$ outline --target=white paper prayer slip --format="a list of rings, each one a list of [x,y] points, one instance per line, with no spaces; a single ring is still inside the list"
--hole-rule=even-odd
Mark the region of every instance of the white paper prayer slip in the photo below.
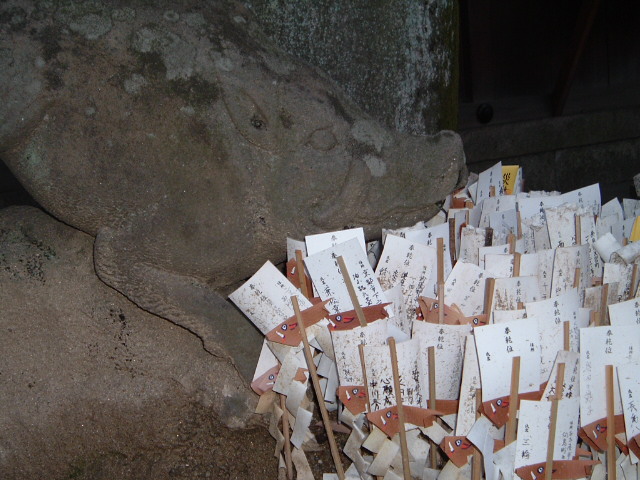
[[[303,258],[307,256],[306,243],[303,241],[297,240],[287,237],[286,243],[287,247],[287,261],[291,260],[296,258],[296,250],[301,250]]]
[[[559,364],[565,364],[565,371],[563,381],[563,385],[562,398],[574,398],[578,399],[580,395],[579,372],[579,352],[559,350],[557,355],[546,386],[542,396],[542,400],[551,401],[555,397],[556,393],[557,372]]]
[[[458,262],[464,262],[479,265],[479,248],[485,246],[486,236],[486,230],[470,226],[462,228],[460,242],[460,248],[458,258]]]
[[[352,239],[357,239],[362,250],[366,252],[366,244],[363,227],[343,230],[305,236],[305,240],[308,256],[312,255]]]
[[[363,377],[358,345],[362,344],[367,345],[385,345],[389,335],[387,327],[388,320],[381,319],[371,323],[364,327],[356,327],[351,330],[331,330],[339,381],[341,386],[360,385],[364,385],[364,377]]]
[[[546,462],[549,431],[550,427],[552,402],[521,400],[520,404],[515,461],[515,469],[526,466]],[[563,399],[558,402],[558,411],[553,454],[553,460],[572,460],[575,454],[577,443],[576,431],[578,427],[579,405],[578,398]]]
[[[450,305],[456,304],[466,317],[483,313],[484,305],[485,284],[487,278],[493,278],[487,272],[476,265],[458,261],[445,282],[445,304]]]
[[[478,206],[485,198],[489,198],[492,190],[496,196],[504,195],[504,189],[502,173],[502,165],[500,161],[498,163],[486,170],[480,173],[478,180],[476,194],[474,201]]]
[[[547,249],[533,253],[520,255],[520,276],[536,276],[538,279],[539,290],[543,299],[551,297],[551,286],[553,267],[553,263],[555,256],[555,250],[551,249]]]
[[[519,195],[517,197],[518,209],[522,221],[530,219],[538,214],[544,215],[544,208],[556,207],[566,202],[561,195],[545,196],[526,197]]]
[[[606,364],[616,366],[640,360],[640,326],[633,326],[606,326],[585,328],[581,329],[580,374],[581,426],[585,426],[607,416],[606,406],[605,369]],[[615,404],[615,414],[621,414],[622,410],[617,382],[614,382]]]
[[[392,289],[397,283],[401,285],[403,294],[407,299],[408,307],[418,307],[418,297],[425,294],[425,290],[432,273],[437,267],[437,252],[435,248],[419,244],[394,235],[388,235],[381,258],[376,269],[375,274],[381,286],[385,290]]]
[[[556,249],[553,267],[551,295],[553,297],[560,295],[570,289],[574,287],[575,273],[577,268],[580,268],[580,285],[585,286],[589,284],[589,250],[587,245],[577,245],[568,247],[560,247]]]
[[[332,299],[327,308],[333,314],[348,311],[354,309],[349,293],[337,261],[338,257],[342,256],[344,260],[359,302],[362,307],[382,304],[388,301],[369,263],[365,252],[358,239],[352,239],[308,256],[305,262],[315,287],[322,300]]]
[[[473,335],[468,335],[465,340],[465,345],[462,375],[459,398],[459,406],[454,436],[466,436],[476,420],[476,390],[480,388],[480,373],[477,354]]]
[[[493,213],[509,211],[511,210],[515,211],[516,207],[516,195],[505,195],[497,196],[499,195],[493,197],[485,198],[482,204],[482,212],[479,227],[485,228],[490,226],[490,217]]]
[[[599,184],[597,183],[589,186],[584,187],[562,194],[561,197],[564,203],[573,203],[577,205],[580,210],[589,210],[594,216],[600,216],[601,206],[601,197]]]
[[[301,311],[313,306],[307,299],[302,296],[298,290],[271,262],[267,261],[251,278],[229,296],[233,302],[254,324],[264,335],[284,321],[295,314],[291,301],[291,296],[298,296],[299,305]]]
[[[553,298],[539,301],[526,303],[525,307],[528,316],[536,317],[541,319],[545,319],[562,329],[565,321],[570,321],[570,342],[571,350],[578,351],[579,341],[579,329],[589,325],[581,325],[578,319],[578,312],[580,308],[580,297],[577,289],[569,289],[563,294]],[[562,331],[560,331],[560,340],[562,341]]]
[[[455,400],[459,398],[463,356],[462,346],[464,338],[471,332],[471,325],[455,325],[437,324],[418,321],[414,322],[412,338],[420,340],[420,364],[423,372],[427,372],[427,376],[422,381],[424,385],[429,385],[428,380],[429,363],[428,358],[428,347],[434,347],[435,359],[436,389],[436,400]],[[429,392],[427,388],[422,395],[425,400],[429,398]]]
[[[625,326],[640,325],[640,298],[633,298],[630,300],[615,304],[609,305],[608,307],[610,322],[612,326]]]
[[[485,254],[483,262],[481,258],[481,263],[484,263],[484,269],[496,278],[503,277],[509,277],[513,276],[514,264],[514,255],[506,253],[492,253],[488,254]]]
[[[637,373],[640,372],[640,363],[635,362],[617,366],[617,377],[619,381],[622,406],[625,419],[625,428],[628,441],[636,437],[636,441],[640,441],[640,415],[637,411],[640,407],[640,375]]]
[[[519,303],[536,301],[542,297],[539,289],[537,277],[531,276],[526,277],[522,276],[518,277],[494,278],[494,288],[491,294],[491,306],[492,310],[516,310]]]
[[[512,361],[513,357],[520,356],[520,367],[519,394],[538,390],[540,385],[540,354],[538,322],[534,320],[526,319],[494,325],[485,325],[474,330],[481,376],[483,403],[498,398],[509,395],[510,391]]]
[[[518,320],[527,318],[526,309],[521,309],[519,310],[493,310],[491,314],[492,321],[489,323],[498,324]]]
[[[603,262],[595,247],[595,243],[598,238],[596,230],[595,217],[592,215],[586,214],[582,214],[579,216],[580,224],[580,243],[589,245],[590,267],[590,277],[601,277],[603,272]]]
[[[475,445],[482,454],[485,472],[485,480],[497,480],[498,475],[498,471],[493,464],[495,439],[497,438],[497,431],[494,426],[488,418],[483,415],[474,423],[466,438]]]
[[[604,262],[609,262],[611,256],[615,251],[620,249],[622,246],[611,233],[606,233],[598,238],[594,244],[594,247]]]
[[[631,285],[634,269],[634,265],[628,265],[613,263],[605,263],[602,284],[610,284],[617,283],[617,298],[616,302],[622,302],[633,296],[631,293],[632,289]],[[635,288],[633,290],[635,293]]]
[[[551,207],[545,208],[545,216],[549,233],[551,248],[562,247],[576,245],[577,241],[576,232],[576,222],[575,218],[578,212],[578,208],[576,204],[563,204],[556,207]]]
[[[380,410],[397,405],[391,362],[389,346],[374,346],[368,345],[364,347],[367,376],[369,399],[372,411]],[[419,364],[420,342],[416,339],[396,344],[396,349],[398,361],[398,369],[402,387],[402,397],[403,405],[424,407],[423,393],[428,384],[423,387],[423,381],[424,375]]]

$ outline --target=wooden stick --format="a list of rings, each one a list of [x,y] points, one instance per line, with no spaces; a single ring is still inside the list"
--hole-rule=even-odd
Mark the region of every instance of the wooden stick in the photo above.
[[[629,293],[627,297],[627,301],[635,297],[635,285],[637,281],[638,269],[638,264],[634,263],[632,269],[632,273],[630,282]]]
[[[429,386],[429,408],[433,410],[437,410],[436,401],[437,397],[436,388],[436,379],[435,356],[435,347],[431,346],[428,349],[428,364]],[[435,442],[431,442],[430,451],[430,465],[432,469],[436,469],[438,460],[437,444]]]
[[[609,289],[609,284],[602,284],[601,304],[600,313],[599,326],[605,326],[607,323],[607,309]]]
[[[483,467],[482,462],[482,455],[478,448],[474,446],[472,465],[472,480],[481,480],[482,476],[482,471]],[[481,396],[481,389],[476,389],[475,394],[475,403],[476,403],[475,407],[476,419],[480,418]]]
[[[291,452],[290,434],[289,427],[288,411],[286,407],[286,400],[285,395],[279,393],[280,403],[280,407],[283,411],[282,420],[282,426],[285,442],[284,441],[285,460],[288,480],[293,480],[293,470]]]
[[[403,474],[404,480],[411,480],[411,476],[407,440],[405,426],[405,419],[401,393],[401,388],[398,368],[398,364],[395,339],[391,336],[388,341],[390,351],[392,371],[394,383],[394,388],[398,411],[399,423],[400,444],[403,469]]]
[[[514,234],[510,233],[507,237],[507,242],[509,246],[509,254],[515,254],[516,241],[516,237]]]
[[[517,422],[518,399],[520,370],[520,356],[512,357],[511,386],[509,402],[509,417],[506,424],[505,435],[505,446],[516,440]]]
[[[492,305],[492,300],[493,294],[495,287],[495,278],[486,278],[485,289],[484,313],[490,316]]]
[[[303,317],[300,310],[297,296],[292,296],[291,300],[293,307],[302,335],[305,356],[320,409],[326,433],[329,441],[331,453],[339,480],[344,480],[345,476],[343,467],[341,461],[336,442],[330,422],[318,376],[308,339],[304,323]]]
[[[301,291],[305,298],[310,299],[310,293],[307,287],[306,277],[305,273],[303,260],[302,255],[302,250],[295,250],[296,262],[296,266],[299,280],[301,288]]]
[[[575,215],[575,227],[576,245],[581,245],[581,216],[577,215]]]
[[[570,343],[570,322],[568,321],[564,321],[563,324],[563,348],[566,352],[571,350]]]
[[[520,276],[521,256],[521,254],[517,252],[513,254],[514,256],[513,272],[512,277],[516,277]]]
[[[579,267],[575,269],[574,276],[573,288],[580,288],[581,270]]]
[[[490,186],[489,189],[489,196],[491,197],[495,197],[496,195],[496,193],[495,186]]]
[[[558,364],[556,379],[556,392],[552,402],[550,423],[547,446],[547,453],[545,471],[545,480],[551,480],[553,468],[553,459],[555,439],[559,404],[562,397],[565,369],[565,363]]]
[[[493,229],[489,227],[487,229],[486,227],[485,240],[485,245],[483,246],[492,246],[493,238]]]
[[[607,421],[607,480],[616,480],[616,456],[615,433],[614,393],[614,365],[605,365],[606,393]]]
[[[368,383],[365,363],[364,348],[364,344],[358,344],[359,356],[361,365],[364,384],[364,388],[367,393],[366,399],[367,413],[371,412],[370,402],[368,392]]]
[[[367,325],[367,322],[363,311],[358,299],[350,277],[343,257],[339,256],[337,259],[341,272],[349,293],[349,295],[355,310],[361,326],[363,327]]]
[[[455,218],[453,218],[448,220],[449,226],[449,251],[452,267],[455,263],[456,241]]]
[[[592,327],[598,326],[599,312],[595,310],[591,310],[590,313],[590,317],[589,326]]]
[[[518,211],[516,215],[517,215],[517,238],[520,239],[523,237],[522,230],[521,215],[519,211]]]
[[[444,307],[445,303],[444,294],[444,243],[443,238],[437,238],[437,277],[438,299],[439,305],[438,314],[438,318],[439,324],[444,324]]]

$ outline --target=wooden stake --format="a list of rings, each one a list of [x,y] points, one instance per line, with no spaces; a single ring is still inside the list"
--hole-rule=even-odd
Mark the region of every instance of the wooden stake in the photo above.
[[[296,317],[302,336],[305,356],[320,409],[325,429],[330,446],[331,453],[339,480],[344,480],[345,476],[344,471],[331,425],[326,407],[313,357],[309,343],[304,323],[303,317],[300,310],[297,296],[292,296],[291,300]]]
[[[280,407],[283,411],[282,422],[282,426],[285,442],[284,441],[285,460],[288,480],[293,480],[293,470],[291,452],[290,434],[289,427],[288,411],[286,407],[286,400],[285,395],[279,393],[280,403]]]
[[[491,228],[486,228],[485,241],[485,245],[483,246],[492,246],[493,238],[493,229]]]
[[[490,186],[489,189],[489,196],[491,197],[495,197],[496,195],[496,193],[495,186]]]
[[[516,252],[516,253],[512,254],[514,255],[513,272],[512,277],[516,277],[520,276],[521,256],[521,254]]]
[[[591,310],[590,313],[590,319],[589,326],[592,327],[598,326],[599,312],[595,310]]]
[[[575,227],[576,245],[581,245],[581,218],[579,215],[575,215]]]
[[[345,263],[344,258],[340,255],[337,259],[341,272],[349,293],[349,295],[355,310],[361,326],[363,327],[367,325],[367,322],[363,311],[359,302]]]
[[[517,422],[518,399],[520,370],[520,356],[512,357],[511,386],[509,402],[509,417],[506,424],[505,435],[505,446],[516,440]]]
[[[444,324],[444,307],[445,303],[444,294],[444,242],[442,238],[437,238],[437,277],[438,299],[439,305],[438,314],[438,318],[439,324]]]
[[[495,288],[495,278],[486,278],[485,288],[484,311],[485,314],[489,315],[491,314],[492,302],[493,293]]]
[[[366,399],[367,413],[371,412],[370,402],[368,392],[368,383],[365,363],[364,348],[364,344],[358,344],[359,356],[361,365],[364,384],[364,388],[367,393]]]
[[[301,287],[301,291],[305,298],[309,299],[311,296],[307,284],[302,254],[302,250],[295,250],[296,262],[296,267],[298,275],[299,282]]]
[[[615,433],[614,393],[614,365],[605,365],[606,392],[607,424],[607,480],[616,480],[616,456]]]
[[[627,298],[627,300],[629,300],[635,297],[635,290],[636,290],[635,286],[637,281],[638,269],[638,264],[634,263],[632,268],[632,272],[629,290],[629,294]]]
[[[568,321],[564,321],[563,324],[563,348],[566,352],[571,350],[570,343],[570,322]]]
[[[602,284],[602,289],[600,311],[599,326],[605,326],[607,323],[607,309],[609,289],[609,284]]]
[[[390,352],[395,395],[398,409],[399,424],[400,444],[403,469],[403,474],[404,480],[411,480],[411,474],[409,460],[407,440],[405,426],[405,419],[401,393],[401,388],[398,368],[398,364],[395,339],[391,336],[388,341]]]
[[[517,238],[520,239],[523,237],[522,230],[521,215],[519,211],[517,213]]]
[[[556,392],[552,402],[550,423],[547,446],[547,453],[545,471],[545,480],[551,480],[553,468],[553,457],[558,413],[559,401],[562,399],[565,368],[565,363],[558,364],[556,380]]]
[[[482,455],[478,448],[474,446],[473,458],[472,462],[472,480],[481,480],[483,467],[482,462]],[[481,389],[476,389],[475,394],[475,403],[476,403],[475,407],[476,419],[480,418],[481,396],[482,394]]]
[[[516,242],[516,237],[514,234],[510,233],[507,237],[507,242],[509,246],[509,254],[515,254]]]
[[[436,401],[437,397],[436,388],[436,379],[435,356],[435,347],[431,346],[428,349],[428,364],[429,386],[429,408],[433,410],[437,410]],[[432,469],[436,469],[438,460],[437,444],[435,442],[431,442],[430,451],[430,465]]]
[[[575,269],[574,276],[573,288],[580,288],[581,270],[579,267]]]
[[[453,218],[448,220],[449,226],[449,250],[451,261],[452,266],[455,265],[456,240],[455,218]]]

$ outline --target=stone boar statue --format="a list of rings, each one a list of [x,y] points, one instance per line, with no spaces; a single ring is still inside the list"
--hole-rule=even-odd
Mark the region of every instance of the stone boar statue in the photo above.
[[[379,233],[380,226],[397,227],[427,219],[437,211],[436,204],[458,185],[465,171],[462,145],[458,134],[446,131],[431,137],[407,136],[385,129],[351,103],[323,73],[277,48],[262,32],[250,12],[238,4],[220,1],[151,2],[45,1],[6,1],[0,7],[0,157],[43,208],[60,220],[95,237],[94,256],[96,272],[102,280],[144,308],[200,335],[207,351],[242,358],[242,345],[253,332],[223,297],[270,258],[275,264],[284,260],[285,238],[362,225],[370,236]]]

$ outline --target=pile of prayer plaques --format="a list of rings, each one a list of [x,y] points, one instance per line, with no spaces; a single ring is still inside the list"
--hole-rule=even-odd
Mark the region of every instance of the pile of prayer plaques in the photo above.
[[[471,179],[466,188],[452,194],[434,218],[403,229],[382,231],[381,240],[366,243],[362,228],[308,235],[304,242],[288,239],[286,273],[268,262],[229,297],[265,336],[252,387],[260,396],[257,412],[268,416],[281,478],[314,479],[305,451],[322,448],[310,430],[315,408],[323,420],[334,465],[323,479],[434,479],[541,480],[550,479],[637,480],[640,451],[640,306],[638,264],[640,260],[640,200],[616,199],[602,205],[598,183],[570,192],[523,192],[521,168],[498,164]],[[347,442],[338,446],[333,431],[349,433]]]

